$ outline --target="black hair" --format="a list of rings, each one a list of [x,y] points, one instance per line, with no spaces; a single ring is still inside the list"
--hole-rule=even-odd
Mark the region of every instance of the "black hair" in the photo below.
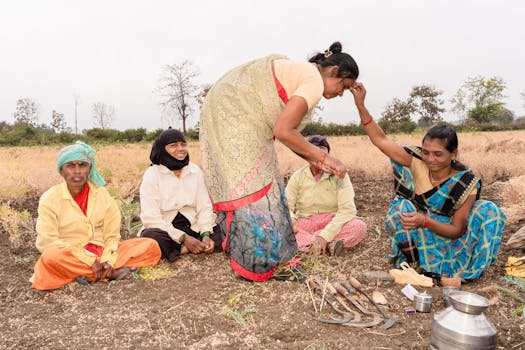
[[[448,151],[452,153],[458,149],[458,139],[456,131],[450,126],[445,124],[440,125],[436,125],[429,129],[423,138],[422,143],[423,143],[428,139],[439,139],[443,141],[444,146]],[[455,159],[451,164],[452,168],[456,170],[462,171],[468,169],[465,165]]]
[[[322,53],[318,53],[313,56],[309,59],[309,62],[318,64],[323,67],[333,66],[337,66],[339,68],[337,77],[344,78],[357,79],[359,75],[359,69],[355,61],[349,54],[342,52],[342,46],[340,42],[334,42],[328,49]]]

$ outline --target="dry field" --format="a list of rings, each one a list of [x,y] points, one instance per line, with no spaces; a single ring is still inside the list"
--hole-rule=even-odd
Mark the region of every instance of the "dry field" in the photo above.
[[[0,148],[0,256],[0,349],[42,348],[57,349],[77,349],[92,348],[117,349],[161,348],[172,349],[371,349],[428,348],[433,313],[442,309],[439,287],[427,289],[434,297],[432,314],[405,315],[402,310],[410,304],[395,285],[366,285],[368,292],[376,289],[382,292],[390,303],[389,312],[399,318],[398,324],[386,331],[375,329],[365,330],[318,323],[308,289],[303,285],[291,282],[247,283],[235,278],[222,254],[203,256],[186,256],[171,265],[163,261],[160,266],[167,275],[157,280],[138,279],[132,282],[114,282],[83,287],[75,283],[53,292],[40,292],[32,290],[28,281],[38,254],[34,246],[35,235],[34,224],[39,196],[48,188],[61,180],[55,169],[54,158],[60,147],[33,147],[29,148]],[[329,139],[333,154],[348,166],[355,189],[358,211],[368,224],[368,236],[362,244],[336,258],[321,257],[314,265],[316,272],[333,277],[341,275],[361,277],[361,272],[372,269],[388,270],[390,266],[384,257],[389,251],[386,235],[383,230],[383,218],[392,195],[391,172],[387,158],[374,148],[366,137],[338,137]],[[522,203],[525,193],[525,131],[515,132],[472,133],[460,135],[460,160],[472,168],[484,181],[482,197],[492,200],[503,207],[508,217],[503,242],[525,222],[525,207]],[[123,237],[134,236],[133,225],[136,221],[136,204],[141,175],[148,165],[149,145],[131,145],[93,146],[97,151],[97,166],[108,182],[109,189],[124,207]],[[503,292],[481,292],[481,288],[495,285],[507,288],[524,296],[524,292],[502,280],[504,263],[509,255],[522,256],[524,251],[513,250],[502,245],[497,263],[477,281],[466,285],[462,288],[498,299],[486,314],[498,328],[498,349],[525,349],[525,322],[511,314],[521,304]],[[286,176],[305,163],[281,145],[276,144],[282,174]],[[398,143],[406,145],[419,145],[423,135],[395,136]],[[198,143],[190,144],[190,159],[199,165]],[[325,305],[323,315],[330,315]]]

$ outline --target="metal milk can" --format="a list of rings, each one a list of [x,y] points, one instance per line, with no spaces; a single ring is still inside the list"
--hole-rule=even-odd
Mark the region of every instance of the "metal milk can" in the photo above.
[[[495,326],[486,317],[483,312],[488,308],[489,304],[488,299],[473,293],[462,291],[455,291],[450,293],[449,297],[451,306],[440,312],[434,315],[431,334],[430,343],[432,349],[446,350],[453,349],[469,350],[472,349],[495,349],[497,332]]]

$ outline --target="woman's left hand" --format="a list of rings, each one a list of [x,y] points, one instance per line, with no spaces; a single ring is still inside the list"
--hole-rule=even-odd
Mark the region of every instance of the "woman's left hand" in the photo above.
[[[365,98],[366,94],[366,90],[362,82],[355,82],[354,85],[349,88],[350,92],[353,94],[354,100],[355,103],[357,107],[363,107],[364,105]]]
[[[401,222],[404,229],[412,229],[423,226],[425,219],[424,214],[423,214],[419,212],[408,212],[404,213],[401,213],[400,218],[401,218]]]
[[[204,237],[203,237],[202,241],[204,244],[204,252],[207,253],[212,253],[214,250],[214,245],[215,245],[214,241],[210,238],[206,236]]]

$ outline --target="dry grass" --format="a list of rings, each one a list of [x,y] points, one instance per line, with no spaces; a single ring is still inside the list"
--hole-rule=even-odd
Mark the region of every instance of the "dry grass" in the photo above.
[[[4,257],[0,266],[0,306],[5,322],[0,322],[1,348],[44,348],[63,349],[92,348],[127,349],[144,348],[175,349],[282,349],[288,350],[370,348],[381,349],[428,348],[433,314],[406,315],[402,310],[413,304],[399,293],[400,286],[367,285],[368,291],[378,289],[393,304],[388,312],[401,320],[388,336],[378,332],[346,328],[318,323],[307,286],[289,282],[248,283],[235,279],[228,262],[222,254],[187,255],[171,265],[165,261],[138,280],[103,283],[87,287],[74,283],[50,293],[31,290],[27,281],[31,275],[38,253],[34,247],[34,223],[30,217],[30,235],[19,249],[14,249],[0,224],[0,254]],[[356,203],[369,228],[368,237],[359,245],[343,252],[342,257],[324,257],[305,259],[310,272],[332,280],[350,276],[358,277],[366,270],[387,270],[392,267],[384,255],[390,252],[390,246],[382,230],[384,216],[391,193],[391,183],[365,180],[389,179],[391,171],[387,158],[381,154],[363,137],[330,137],[334,155],[342,159],[352,170],[356,186]],[[525,187],[525,165],[523,153],[524,132],[461,134],[461,159],[482,176],[486,184],[496,181],[484,192],[498,199],[497,203],[510,209],[520,206]],[[19,222],[25,207],[18,204],[35,205],[36,196],[61,180],[54,167],[54,158],[60,147],[0,148],[0,155],[3,166],[0,170],[0,206],[11,224]],[[109,186],[114,194],[131,201],[148,162],[150,145],[133,145],[95,146],[99,170],[111,181]],[[511,315],[522,304],[502,293],[496,307],[490,307],[485,314],[498,326],[498,347],[510,349],[524,345],[524,324]],[[501,284],[506,258],[518,252],[502,245],[498,262],[478,280],[463,287],[471,292],[488,285]],[[306,163],[278,144],[277,149],[283,176]],[[421,135],[396,137],[399,143],[411,145],[420,144]],[[435,300],[433,311],[440,311],[441,289],[433,288],[428,290]],[[199,164],[198,143],[190,143],[191,160]],[[517,227],[508,225],[504,232],[504,241]],[[323,308],[323,318],[332,314],[326,304]],[[321,299],[316,296],[317,306]]]
[[[464,133],[459,135],[459,160],[473,169],[486,185],[498,181],[503,181],[525,174],[525,131],[507,131],[505,132],[494,132]],[[331,154],[340,159],[350,169],[351,175],[358,175],[365,178],[386,180],[391,178],[391,169],[389,160],[375,147],[366,136],[351,136],[347,137],[330,137],[329,140],[332,150]],[[281,173],[285,175],[306,163],[282,145],[277,145],[277,151],[280,159]],[[393,135],[392,137],[399,145],[420,145],[424,134],[416,134],[412,135]]]
[[[497,181],[505,181],[525,174],[525,131],[509,131],[460,134],[459,159],[472,168],[482,179],[486,185]],[[61,147],[55,146],[44,147],[9,147],[0,149],[0,157],[3,161],[0,170],[0,201],[18,201],[31,193],[38,196],[62,179],[55,169],[55,157]],[[150,144],[131,144],[127,145],[94,146],[98,153],[96,158],[98,169],[108,181],[110,190],[116,195],[122,198],[128,198],[136,194],[144,171],[149,164]],[[333,155],[342,160],[351,170],[351,174],[366,179],[378,179],[387,180],[391,178],[391,171],[389,161],[365,136],[349,136],[347,137],[329,137]],[[280,170],[283,175],[288,175],[306,163],[280,143],[275,143],[280,165]],[[400,145],[417,145],[421,143],[422,134],[414,135],[396,135],[392,136]],[[198,142],[190,142],[190,158],[195,164],[200,164]]]

